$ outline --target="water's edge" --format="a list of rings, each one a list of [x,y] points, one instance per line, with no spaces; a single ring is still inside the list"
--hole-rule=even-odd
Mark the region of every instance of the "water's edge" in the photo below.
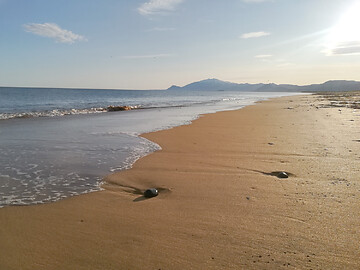
[[[105,180],[107,176],[120,171],[131,169],[138,160],[155,152],[161,150],[161,146],[145,138],[144,135],[151,133],[191,124],[196,120],[209,114],[226,111],[240,110],[247,106],[251,106],[259,102],[277,98],[280,96],[271,97],[261,98],[257,100],[254,100],[249,103],[233,108],[224,108],[208,112],[200,113],[195,113],[190,119],[174,122],[168,125],[162,126],[158,128],[150,128],[150,130],[145,130],[145,132],[136,133],[129,133],[125,135],[132,137],[141,143],[145,145],[144,148],[147,151],[133,151],[131,155],[127,157],[121,166],[111,167],[110,173],[106,173],[97,178],[96,182],[91,184],[87,183],[88,178],[83,179],[84,186],[85,190],[81,189],[77,191],[71,190],[64,195],[63,192],[57,192],[51,191],[52,193],[46,197],[40,200],[28,200],[21,198],[17,200],[11,196],[7,196],[3,194],[3,203],[0,207],[9,206],[24,206],[55,202],[64,199],[79,195],[83,195],[88,193],[105,190],[104,189]],[[106,137],[100,137],[100,140],[106,140]],[[295,95],[292,93],[288,95],[280,95],[283,96],[288,96]],[[73,187],[71,181],[68,186]],[[89,177],[91,177],[91,173],[89,173]],[[108,135],[112,137],[112,134]],[[121,114],[125,112],[120,112]],[[0,176],[0,178],[5,175]]]

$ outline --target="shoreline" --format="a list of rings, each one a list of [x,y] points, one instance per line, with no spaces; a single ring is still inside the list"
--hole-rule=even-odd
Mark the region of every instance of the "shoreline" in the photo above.
[[[243,95],[235,94],[235,100],[227,99],[223,103],[220,93],[209,93],[210,97],[202,98],[198,96],[194,99],[204,99],[209,100],[215,96],[217,101],[209,107],[205,103],[187,107],[179,107],[163,109],[152,109],[147,111],[135,110],[131,112],[114,112],[105,114],[65,116],[25,119],[14,119],[0,122],[0,138],[2,145],[3,158],[0,158],[0,180],[4,183],[0,198],[0,206],[17,205],[32,205],[51,202],[100,189],[98,184],[103,177],[113,172],[129,168],[138,158],[157,150],[157,146],[149,141],[139,137],[139,134],[166,129],[176,126],[188,124],[199,115],[232,108],[254,103],[256,100],[279,95],[275,93],[263,94],[265,95],[244,93]],[[225,98],[234,94],[224,93]]]
[[[21,207],[7,207],[0,209],[0,269],[142,269],[146,268],[163,269],[277,269],[281,267],[293,267],[301,269],[356,269],[360,266],[358,243],[360,239],[357,229],[360,224],[360,218],[355,215],[360,195],[359,183],[357,179],[360,144],[356,142],[360,116],[345,108],[339,113],[338,108],[317,108],[318,101],[316,96],[292,96],[268,100],[234,111],[219,112],[202,116],[188,125],[140,135],[158,144],[162,149],[140,159],[130,169],[107,176],[103,191],[78,196],[50,204]],[[142,199],[141,191],[150,187],[161,188],[159,196],[148,200]],[[286,171],[293,174],[287,179],[279,179],[268,174],[274,171]]]

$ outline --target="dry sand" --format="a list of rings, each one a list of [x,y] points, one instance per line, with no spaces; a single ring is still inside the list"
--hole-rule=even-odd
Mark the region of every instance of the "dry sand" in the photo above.
[[[283,269],[360,269],[360,171],[360,110],[327,106],[331,102],[325,98],[309,95],[275,99],[239,110],[206,115],[189,125],[143,135],[147,138],[161,145],[163,150],[152,154],[138,161],[133,169],[108,176],[104,191],[76,197],[51,204],[25,207],[7,207],[0,210],[0,270],[23,269]],[[159,187],[161,191],[158,197],[145,200],[138,193],[149,187]],[[288,179],[280,179],[269,174],[274,171],[286,171],[292,174]]]

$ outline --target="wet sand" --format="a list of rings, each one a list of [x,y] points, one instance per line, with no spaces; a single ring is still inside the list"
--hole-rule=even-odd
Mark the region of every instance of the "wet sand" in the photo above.
[[[0,269],[245,269],[360,269],[360,217],[359,213],[360,197],[360,110],[346,105],[334,106],[327,97],[307,95],[274,99],[239,110],[206,115],[189,125],[143,135],[147,138],[161,145],[163,149],[138,161],[132,169],[108,176],[103,191],[75,197],[51,204],[23,207],[7,207],[0,210]],[[150,187],[160,188],[159,197],[145,200],[140,193]],[[291,176],[286,179],[276,178],[275,171],[287,171]]]

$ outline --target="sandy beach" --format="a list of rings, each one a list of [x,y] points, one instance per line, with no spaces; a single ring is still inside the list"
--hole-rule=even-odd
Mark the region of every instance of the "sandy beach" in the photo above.
[[[354,95],[344,96],[301,95],[274,99],[246,107],[240,110],[215,113],[203,116],[189,125],[142,135],[162,146],[161,150],[137,161],[132,169],[109,175],[105,180],[104,191],[92,193],[49,204],[21,207],[7,207],[0,209],[0,269],[179,269],[360,269],[360,217],[359,213],[360,197],[360,108],[346,104]],[[157,198],[146,199],[141,195],[144,190],[151,187],[159,188],[161,194]],[[290,177],[284,180],[275,176],[278,171],[288,172]]]

